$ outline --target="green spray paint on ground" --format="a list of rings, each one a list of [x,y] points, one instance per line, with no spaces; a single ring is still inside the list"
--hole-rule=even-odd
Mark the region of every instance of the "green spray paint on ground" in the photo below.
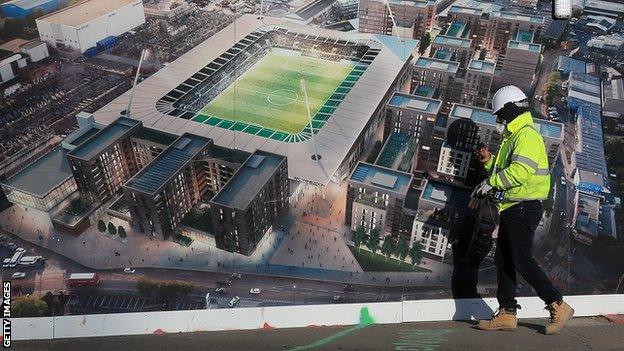
[[[346,329],[338,332],[307,345],[297,347],[289,350],[290,351],[296,351],[307,350],[326,345],[357,330],[362,329],[366,327],[375,323],[373,317],[371,316],[367,307],[361,307],[360,313],[359,324],[355,326]]]

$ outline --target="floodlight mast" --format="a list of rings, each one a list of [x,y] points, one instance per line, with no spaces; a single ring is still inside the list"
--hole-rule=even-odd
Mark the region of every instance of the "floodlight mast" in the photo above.
[[[389,14],[390,17],[393,24],[393,28],[397,29],[397,24],[394,17],[393,13],[389,4],[389,0],[384,0],[384,2],[388,10]],[[396,36],[398,41],[400,42],[404,42],[403,37],[402,39],[398,32],[397,30],[395,34]]]
[[[313,145],[314,150],[314,154],[312,158],[320,164],[320,156],[318,153],[315,141],[314,129],[312,121],[312,118],[309,105],[309,101],[307,92],[307,88],[305,78],[302,78],[300,81],[302,90],[304,94],[306,109],[310,125],[311,138]],[[325,199],[324,187],[321,187],[322,198]]]
[[[147,49],[143,49],[140,56],[137,70],[132,88],[131,92],[130,97],[126,111],[126,116],[131,117],[131,108],[134,96],[135,90],[140,72],[143,60],[144,60],[147,52]]]

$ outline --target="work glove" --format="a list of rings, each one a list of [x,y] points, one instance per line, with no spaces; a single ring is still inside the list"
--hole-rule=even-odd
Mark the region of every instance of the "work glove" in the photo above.
[[[483,200],[487,195],[487,193],[494,188],[488,184],[487,179],[484,179],[473,191],[468,205],[469,209],[474,210],[480,207]]]

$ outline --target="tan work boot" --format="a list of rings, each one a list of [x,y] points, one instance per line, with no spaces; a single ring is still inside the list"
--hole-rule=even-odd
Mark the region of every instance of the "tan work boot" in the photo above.
[[[513,331],[517,329],[517,320],[516,313],[510,311],[503,308],[499,308],[496,313],[492,315],[492,319],[488,320],[480,320],[478,324],[477,328],[483,330],[494,330]]]
[[[572,318],[574,313],[574,309],[572,307],[562,300],[552,303],[546,306],[546,308],[550,313],[549,323],[545,329],[545,334],[553,334],[557,332],[563,328],[568,320]]]

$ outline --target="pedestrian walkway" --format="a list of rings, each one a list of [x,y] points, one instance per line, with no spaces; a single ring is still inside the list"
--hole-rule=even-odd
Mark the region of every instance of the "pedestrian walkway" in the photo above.
[[[14,347],[19,350],[62,351],[84,350],[97,351],[119,350],[148,351],[166,349],[174,349],[179,351],[204,349],[217,350],[232,350],[301,351],[305,350],[322,351],[342,350],[347,351],[374,351],[385,350],[420,351],[424,350],[439,351],[451,350],[510,351],[539,350],[559,351],[604,350],[621,350],[624,343],[624,324],[612,323],[602,316],[593,318],[576,318],[570,321],[565,329],[554,335],[544,335],[540,332],[545,324],[545,319],[536,320],[528,319],[519,321],[519,329],[515,332],[484,332],[473,328],[474,322],[438,322],[391,324],[387,325],[375,324],[374,320],[363,320],[359,325],[351,326],[317,327],[281,329],[273,329],[268,325],[263,330],[254,330],[130,336],[110,336],[98,338],[96,342],[91,338],[14,342]]]

